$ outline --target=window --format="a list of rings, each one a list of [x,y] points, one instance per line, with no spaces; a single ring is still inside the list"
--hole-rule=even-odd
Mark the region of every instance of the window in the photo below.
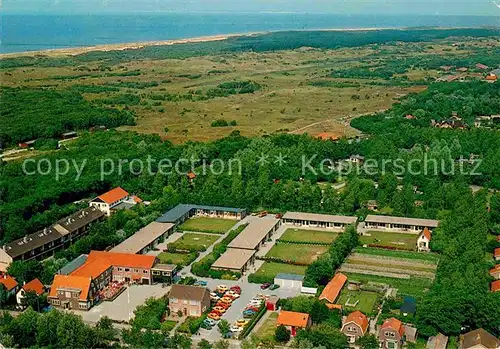
[[[145,274],[148,274],[148,270],[143,270],[144,275]]]
[[[190,300],[189,303],[191,305],[198,305],[198,301],[194,300]]]
[[[395,338],[393,337],[395,337],[395,333],[387,331],[386,331],[384,335],[387,337]]]
[[[123,268],[119,267],[117,268],[119,272],[120,270],[120,272],[123,271]]]
[[[60,300],[52,300],[52,304],[55,305],[60,305]]]
[[[125,272],[129,272],[131,270],[129,268],[125,268]]]
[[[190,310],[190,315],[198,315],[199,314],[198,311],[199,310],[193,309]]]
[[[71,292],[65,292],[65,297],[67,298],[71,298]]]

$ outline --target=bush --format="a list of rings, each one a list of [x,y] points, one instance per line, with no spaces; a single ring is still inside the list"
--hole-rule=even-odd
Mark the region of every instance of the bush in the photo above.
[[[252,330],[258,322],[264,315],[266,312],[267,308],[265,303],[263,303],[260,308],[258,312],[253,316],[249,322],[244,328],[239,337],[240,340],[244,339]]]
[[[291,335],[290,331],[283,325],[281,325],[277,327],[275,331],[275,339],[279,342],[283,343],[287,343],[290,339]]]

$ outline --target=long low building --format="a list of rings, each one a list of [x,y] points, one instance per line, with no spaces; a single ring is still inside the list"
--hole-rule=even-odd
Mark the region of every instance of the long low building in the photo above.
[[[180,204],[166,212],[155,221],[165,223],[172,223],[176,225],[180,224],[194,216],[202,216],[216,218],[231,219],[240,220],[246,216],[246,209],[238,208],[215,206],[184,204]]]
[[[105,218],[105,214],[95,207],[88,207],[60,220],[54,224],[40,231],[28,235],[5,245],[0,250],[0,270],[5,270],[13,261],[22,260],[29,260],[33,259],[42,260],[51,256],[56,252],[69,246],[82,236],[86,234],[91,224]]]
[[[157,244],[165,240],[173,231],[175,226],[171,223],[152,222],[112,249],[111,252],[127,253],[134,254],[144,254],[156,247]]]
[[[341,230],[345,229],[347,225],[356,223],[358,217],[350,216],[341,216],[337,215],[317,214],[312,213],[290,212],[286,212],[283,217],[283,222],[286,224],[291,224],[297,226],[316,228],[323,228],[335,230]]]
[[[272,236],[273,233],[279,228],[281,221],[278,219],[267,217],[261,218],[256,218],[250,221],[249,225],[235,238],[229,243],[228,247],[232,248],[254,250],[259,250],[260,246],[268,239]]]
[[[425,228],[431,230],[438,227],[439,221],[430,219],[409,218],[405,217],[386,216],[378,215],[368,215],[365,220],[365,229],[373,229],[395,231],[407,231],[417,233],[421,232]]]
[[[242,249],[234,248],[229,248],[212,264],[211,268],[217,270],[225,270],[236,271],[242,273],[247,270],[249,266],[253,264],[255,260],[255,250]]]

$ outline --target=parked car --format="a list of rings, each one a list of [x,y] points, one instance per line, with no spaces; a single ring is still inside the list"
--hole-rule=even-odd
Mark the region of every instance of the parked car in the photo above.
[[[248,304],[249,305],[257,307],[261,307],[260,306],[263,302],[263,300],[256,300],[255,299],[251,300]]]
[[[220,297],[217,293],[213,292],[211,292],[210,295],[211,298],[214,299],[219,299]]]
[[[206,287],[208,283],[206,281],[198,280],[200,281],[196,281],[194,284],[195,286],[199,286]]]
[[[254,316],[255,313],[256,315],[256,312],[251,310],[245,310],[243,313],[243,317],[246,318],[250,318]]]
[[[215,306],[217,307],[214,307],[212,311],[214,311],[218,312],[222,314],[226,312],[226,309],[220,306]]]
[[[214,327],[209,324],[205,322],[204,322],[201,324],[201,328],[205,329],[210,330]]]
[[[204,321],[204,323],[205,323],[211,326],[215,326],[217,323],[216,321],[210,318],[206,318]]]
[[[247,305],[249,306],[245,307],[244,311],[250,310],[256,312],[260,309],[259,308],[253,305]]]
[[[264,290],[265,289],[269,288],[271,285],[271,284],[267,282],[265,283],[264,283],[259,287]]]
[[[234,325],[230,327],[230,331],[233,332],[241,332],[243,329],[244,328]]]
[[[230,304],[232,303],[232,298],[228,297],[224,296],[226,297],[223,297],[219,300],[222,302]]]
[[[264,217],[267,216],[268,212],[267,214],[267,211],[263,211],[261,212],[260,212],[258,216],[260,217]]]
[[[240,294],[236,293],[238,292],[231,291],[227,291],[229,292],[226,292],[225,296],[228,296],[234,299],[236,299],[240,297]]]
[[[242,319],[238,319],[235,324],[237,326],[242,327],[246,326],[249,322],[249,320]]]
[[[278,213],[277,213],[275,217],[277,219],[281,219],[282,218],[282,214]]]
[[[242,291],[240,286],[232,286],[230,289],[230,290],[239,294],[241,294],[241,290]]]
[[[269,288],[271,290],[275,290],[279,288],[280,286],[276,284],[272,284]]]
[[[222,307],[227,310],[227,309],[232,305],[227,303],[221,302],[217,302],[215,306],[218,307]]]
[[[229,290],[228,286],[224,285],[218,285],[217,287],[217,291],[222,292],[220,293],[224,293]]]
[[[210,312],[207,316],[207,317],[216,321],[220,320],[221,316],[221,315],[216,312]]]

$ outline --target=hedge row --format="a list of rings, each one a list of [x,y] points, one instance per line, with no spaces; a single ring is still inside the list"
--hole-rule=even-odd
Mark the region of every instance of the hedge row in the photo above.
[[[257,314],[254,315],[249,322],[244,328],[242,332],[240,333],[239,338],[241,340],[245,338],[252,330],[258,322],[263,316],[266,312],[267,308],[265,302],[263,302]]]
[[[167,244],[167,249],[169,252],[182,253],[188,253],[205,251],[207,247],[201,246],[191,246],[187,245],[183,242],[174,242]]]
[[[294,244],[303,245],[315,245],[328,246],[332,244],[328,242],[324,242],[306,241],[299,241],[289,240],[279,239],[275,241],[278,243]]]
[[[188,229],[181,227],[177,230],[182,233],[186,232],[205,233],[213,234],[217,234],[221,235],[225,233],[226,232],[221,232],[220,230],[204,229],[198,229],[200,228],[194,229]]]
[[[308,266],[309,264],[310,263],[299,262],[291,260],[275,257],[261,256],[263,257],[256,257],[256,259],[265,261],[270,262],[280,263],[292,265],[303,266]]]
[[[259,284],[266,283],[274,283],[274,278],[273,276],[265,275],[261,275],[254,273],[249,275],[248,276],[248,282],[253,283]]]
[[[368,247],[380,248],[384,249],[393,250],[412,251],[414,251],[414,249],[413,248],[392,246],[377,244],[368,244]]]

